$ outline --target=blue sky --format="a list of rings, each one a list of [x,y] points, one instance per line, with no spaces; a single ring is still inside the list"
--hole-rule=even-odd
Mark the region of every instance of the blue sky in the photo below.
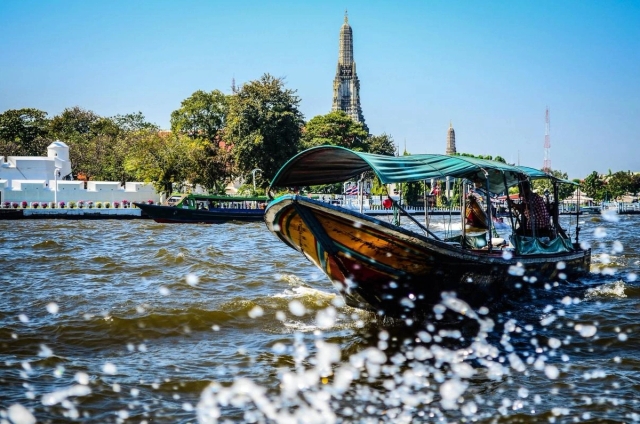
[[[551,167],[568,173],[571,178],[583,178],[592,171],[640,170],[640,1],[401,1],[194,1],[120,1],[64,1],[2,0],[0,4],[0,111],[25,107],[39,108],[53,116],[75,105],[105,116],[141,111],[148,120],[168,129],[171,112],[196,90],[229,92],[233,77],[238,85],[268,73],[286,79],[287,87],[297,90],[305,119],[330,112],[338,50],[338,37],[346,8],[354,35],[354,55],[361,84],[361,103],[366,122],[373,134],[388,133],[411,153],[444,153],[449,121],[454,124],[458,152],[500,155],[509,161],[540,168],[544,160],[545,108],[551,108]]]

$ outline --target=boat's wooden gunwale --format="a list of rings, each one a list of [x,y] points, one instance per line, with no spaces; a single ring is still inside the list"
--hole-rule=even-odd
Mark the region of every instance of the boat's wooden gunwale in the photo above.
[[[427,237],[423,235],[385,222],[373,217],[351,211],[346,211],[339,207],[300,196],[295,195],[280,199],[269,208],[267,213],[276,214],[288,206],[297,203],[325,214],[329,209],[332,219],[338,217],[345,221],[357,222],[361,231],[367,230],[363,223],[367,223],[372,229],[396,238],[409,245],[417,245],[440,255],[444,255],[453,259],[469,262],[480,262],[491,265],[516,265],[519,261],[522,265],[549,262],[549,255],[542,254],[526,255],[519,255],[512,253],[511,258],[507,259],[503,256],[503,251],[495,249],[491,252],[483,250],[473,250],[456,247],[446,242]],[[586,254],[582,251],[555,253],[554,258],[568,261],[581,258]],[[265,216],[267,223],[271,220]]]

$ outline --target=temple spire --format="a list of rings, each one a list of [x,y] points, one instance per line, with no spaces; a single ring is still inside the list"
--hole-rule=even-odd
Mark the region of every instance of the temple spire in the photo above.
[[[455,132],[452,125],[452,121],[450,121],[450,126],[447,133],[446,155],[454,155],[457,153],[455,143]]]
[[[345,11],[344,22],[340,30],[339,41],[339,54],[336,75],[334,82],[334,87],[332,111],[342,110],[355,121],[363,124],[365,130],[368,132],[368,128],[365,123],[360,104],[359,92],[360,86],[356,71],[356,64],[353,57],[353,33],[348,21],[348,14],[346,9]]]

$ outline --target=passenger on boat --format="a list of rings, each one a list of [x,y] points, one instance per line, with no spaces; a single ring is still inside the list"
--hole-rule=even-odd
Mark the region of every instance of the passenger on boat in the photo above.
[[[535,228],[535,235],[538,237],[552,237],[553,233],[551,228],[550,215],[546,204],[543,198],[531,190],[530,184],[527,180],[519,182],[520,189],[521,203],[515,203],[508,198],[507,199],[513,209],[517,211],[520,217],[520,226],[516,229],[516,233],[529,236],[533,235],[533,228]]]
[[[485,213],[484,209],[480,205],[475,195],[471,194],[467,197],[465,214],[467,231],[476,232],[485,232],[488,228],[486,211]]]

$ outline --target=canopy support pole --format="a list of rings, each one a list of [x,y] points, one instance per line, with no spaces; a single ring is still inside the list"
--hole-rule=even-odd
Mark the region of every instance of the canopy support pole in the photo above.
[[[492,234],[493,230],[492,229],[493,223],[491,205],[491,199],[489,185],[489,178],[488,173],[485,174],[486,180],[486,200],[487,204],[488,236],[488,250],[491,254],[492,250]]]
[[[437,236],[412,216],[394,200],[390,198],[395,206],[402,212],[412,221],[416,224],[423,230],[433,237],[434,239],[439,240],[441,239]]]

